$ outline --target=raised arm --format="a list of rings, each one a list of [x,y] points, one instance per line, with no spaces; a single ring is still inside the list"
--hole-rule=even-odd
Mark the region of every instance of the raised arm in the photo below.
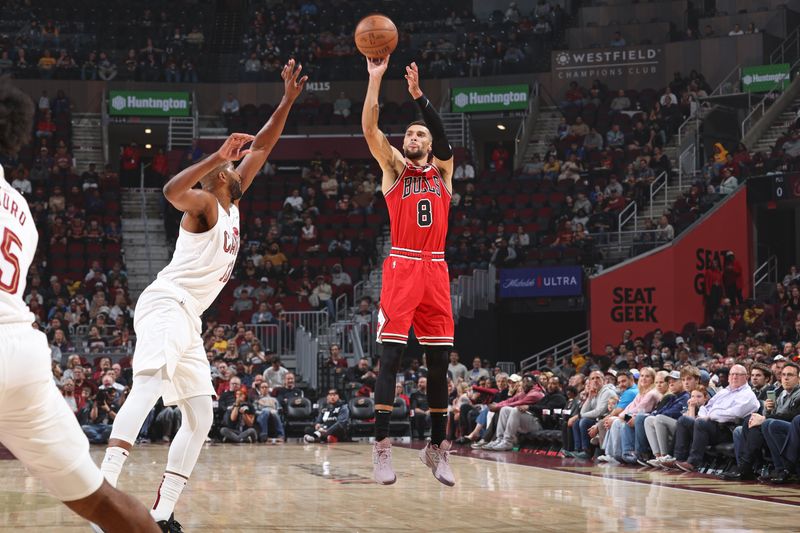
[[[271,151],[277,142],[283,130],[292,105],[301,92],[308,77],[304,76],[298,80],[299,75],[302,69],[302,65],[295,66],[295,59],[290,59],[283,69],[281,74],[285,87],[285,93],[279,104],[267,122],[256,135],[249,153],[239,165],[236,170],[240,174],[242,181],[241,189],[243,193],[249,188],[255,176],[264,165]]]
[[[249,153],[249,150],[243,150],[244,146],[255,138],[249,134],[235,133],[230,135],[219,149],[213,154],[178,173],[165,184],[163,192],[167,200],[177,209],[195,216],[208,214],[216,204],[216,198],[210,193],[201,189],[194,189],[195,185],[203,178],[217,169],[221,171],[221,167],[228,162],[237,160]]]
[[[372,155],[379,164],[383,172],[382,190],[386,191],[392,186],[402,171],[405,164],[402,154],[389,143],[385,135],[378,127],[379,109],[378,97],[382,78],[388,66],[389,57],[380,59],[367,59],[367,64],[369,75],[369,81],[362,114],[362,129],[370,151]]]
[[[420,109],[422,115],[427,127],[431,131],[433,163],[440,171],[447,186],[452,192],[453,162],[453,152],[447,138],[441,118],[433,105],[420,89],[418,67],[414,61],[406,69],[405,77],[408,83],[408,90]]]

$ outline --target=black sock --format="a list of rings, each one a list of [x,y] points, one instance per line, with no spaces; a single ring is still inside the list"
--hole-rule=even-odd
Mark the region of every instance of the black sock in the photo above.
[[[439,446],[445,438],[447,419],[447,412],[430,412],[431,420],[431,443]]]
[[[375,412],[375,440],[379,441],[389,436],[389,428],[391,416],[391,411],[386,411],[380,410]]]
[[[382,348],[380,369],[377,377],[374,398],[376,406],[375,435],[375,440],[382,440],[388,436],[391,414],[391,408],[394,402],[396,376],[399,370],[402,357],[405,350],[405,345],[394,343],[383,343]],[[387,406],[384,410],[378,406]]]

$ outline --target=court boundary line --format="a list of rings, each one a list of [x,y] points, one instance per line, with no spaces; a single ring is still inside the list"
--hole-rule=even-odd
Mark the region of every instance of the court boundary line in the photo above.
[[[670,489],[696,493],[741,499],[753,502],[781,505],[796,509],[800,506],[800,504],[796,504],[753,498],[732,494],[719,493],[674,486],[665,484],[655,483],[611,477],[610,479],[621,482],[638,484],[643,485],[655,485]],[[601,479],[606,477],[589,473],[573,472],[559,469],[519,463],[510,463],[514,465],[561,473],[588,478]],[[460,457],[466,458],[468,457],[489,462],[498,462],[491,459],[469,455],[460,455]]]

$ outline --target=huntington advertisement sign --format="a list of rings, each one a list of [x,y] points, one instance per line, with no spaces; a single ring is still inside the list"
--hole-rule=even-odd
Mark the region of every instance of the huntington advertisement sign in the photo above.
[[[525,110],[528,106],[529,85],[525,84],[518,85],[456,88],[451,89],[451,111],[464,113],[469,112]]]
[[[638,88],[663,85],[664,56],[663,49],[657,46],[639,46],[619,48],[552,51],[552,60],[553,86],[558,94],[568,86],[571,81],[576,81],[580,85],[585,85],[597,79],[606,84],[616,87]]]
[[[137,91],[110,91],[109,98],[109,114],[116,116],[157,116],[161,117],[180,116],[190,116],[190,94],[186,92],[159,92]]]
[[[775,90],[783,90],[789,85],[790,79],[790,64],[782,63],[784,64],[765,65],[752,67],[743,67],[742,72],[741,84],[744,92],[767,92]]]
[[[500,269],[499,296],[504,298],[511,297],[577,296],[582,294],[583,269],[579,266],[569,266],[565,267],[554,267],[511,269]]]
[[[725,256],[731,251],[742,270],[743,297],[748,297],[750,290],[751,270],[751,238],[746,188],[740,188],[696,227],[678,237],[671,245],[632,262],[608,270],[591,278],[589,283],[590,323],[592,334],[592,351],[600,354],[607,343],[618,345],[625,329],[631,329],[635,336],[643,336],[657,328],[679,333],[688,322],[703,323],[705,314],[705,272],[716,259],[725,264]]]

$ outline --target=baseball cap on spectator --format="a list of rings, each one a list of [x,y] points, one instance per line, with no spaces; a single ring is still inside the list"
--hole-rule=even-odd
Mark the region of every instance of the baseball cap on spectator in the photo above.
[[[634,380],[638,380],[640,376],[639,370],[635,368],[630,370],[630,374],[633,376]]]
[[[523,378],[519,375],[515,373],[510,376],[509,377],[509,381],[512,382],[516,383],[521,381],[522,379]]]
[[[774,362],[782,361],[787,360],[785,359],[787,358],[780,354],[777,354],[773,359]]]
[[[680,380],[681,378],[680,372],[676,370],[672,370],[667,376],[668,379]],[[702,375],[702,370],[701,373]]]
[[[700,369],[700,380],[701,384],[708,384],[708,383],[710,379],[710,373],[705,369]]]
[[[109,315],[110,313],[110,308],[107,306],[101,306],[98,310],[98,314],[104,314]]]
[[[604,374],[614,376],[616,379],[617,375],[617,371],[613,369],[610,368],[606,370]]]
[[[265,276],[260,278],[260,282],[265,283],[267,283],[269,281],[267,277]]]
[[[675,341],[677,346],[678,345],[685,344],[685,340],[681,336],[677,336]]]

